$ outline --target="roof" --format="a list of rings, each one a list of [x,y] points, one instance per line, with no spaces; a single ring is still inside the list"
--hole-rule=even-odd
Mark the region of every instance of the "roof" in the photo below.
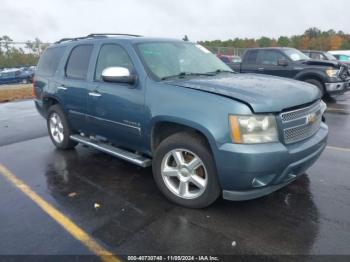
[[[70,44],[73,42],[97,42],[99,41],[108,39],[109,40],[117,39],[118,40],[129,41],[134,43],[141,42],[162,41],[176,41],[183,42],[183,40],[166,38],[146,37],[138,35],[130,34],[122,34],[116,33],[110,34],[112,33],[104,34],[99,33],[97,34],[90,34],[86,36],[82,37],[68,38],[64,38],[56,42],[55,42],[53,46],[61,45]]]
[[[296,49],[292,47],[258,47],[256,48],[247,48],[250,50],[272,50],[276,49],[274,50],[289,49]]]

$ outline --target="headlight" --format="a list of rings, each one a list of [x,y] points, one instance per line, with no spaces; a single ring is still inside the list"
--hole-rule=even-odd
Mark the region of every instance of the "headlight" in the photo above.
[[[326,74],[330,77],[338,77],[338,75],[340,70],[331,69],[327,69],[326,72]]]
[[[275,116],[271,115],[262,115],[240,116],[230,115],[229,119],[231,130],[231,136],[234,143],[250,144],[261,143],[267,143],[274,142],[278,141],[278,135]]]

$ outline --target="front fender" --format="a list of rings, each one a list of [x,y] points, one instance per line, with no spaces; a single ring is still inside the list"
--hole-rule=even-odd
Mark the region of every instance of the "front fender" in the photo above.
[[[149,120],[144,124],[148,133],[148,137],[151,138],[153,127],[160,122],[169,122],[183,125],[199,131],[206,137],[212,149],[218,145],[231,141],[229,123],[228,118],[229,114],[252,114],[250,108],[245,104],[223,96],[206,92],[177,86],[167,85],[160,83],[151,82],[147,87],[146,93],[145,104],[146,109],[149,113]]]
[[[166,122],[168,123],[177,124],[191,128],[196,130],[203,134],[207,139],[211,148],[217,147],[216,146],[216,142],[214,137],[209,129],[203,125],[197,122],[192,121],[188,119],[183,118],[174,116],[160,115],[153,118],[150,123],[151,128],[150,129],[150,136],[152,133],[152,131],[157,124]]]

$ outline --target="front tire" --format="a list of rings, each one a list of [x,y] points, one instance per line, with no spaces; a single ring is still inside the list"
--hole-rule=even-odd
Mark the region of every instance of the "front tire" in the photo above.
[[[215,164],[209,147],[205,141],[198,135],[183,132],[172,135],[164,140],[156,149],[153,161],[153,175],[157,185],[161,192],[171,201],[182,206],[193,208],[201,208],[206,207],[213,203],[220,195],[220,187],[218,182]]]
[[[78,143],[70,139],[70,135],[73,134],[72,130],[61,107],[57,104],[52,106],[51,106],[48,112],[47,119],[47,125],[49,134],[52,141],[57,148],[65,150],[68,149],[74,148]]]

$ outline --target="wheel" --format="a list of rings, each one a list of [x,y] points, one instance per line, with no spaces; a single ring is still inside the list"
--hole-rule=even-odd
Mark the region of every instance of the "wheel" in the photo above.
[[[183,132],[172,135],[164,140],[163,140],[156,150],[153,161],[153,175],[157,185],[161,192],[170,200],[175,203],[186,207],[195,208],[201,208],[209,206],[217,199],[220,194],[220,187],[218,182],[216,169],[213,157],[207,145],[203,139],[197,135]]]
[[[70,139],[70,135],[73,133],[69,125],[65,115],[60,106],[56,104],[50,107],[48,112],[47,121],[47,125],[50,137],[55,146],[60,149],[70,149],[75,147],[78,143]]]
[[[319,88],[319,89],[321,92],[322,97],[326,96],[325,95],[325,91],[323,83],[317,80],[313,79],[305,79],[307,80],[303,80],[306,82],[314,85]]]

